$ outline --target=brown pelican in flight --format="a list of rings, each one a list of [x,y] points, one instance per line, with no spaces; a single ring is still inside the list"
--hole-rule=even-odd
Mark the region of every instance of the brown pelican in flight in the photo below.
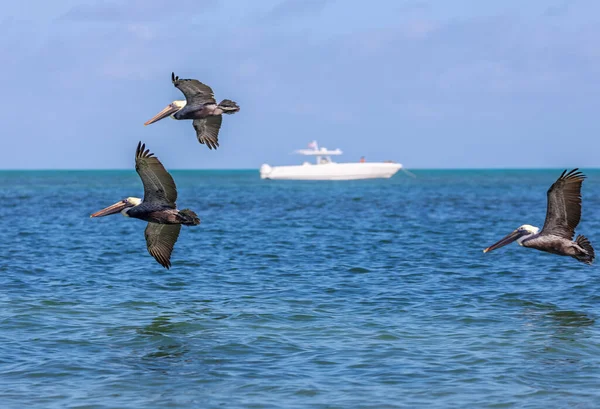
[[[565,170],[547,192],[547,210],[545,222],[541,231],[536,227],[529,225],[523,225],[501,240],[484,250],[484,253],[497,249],[517,240],[520,245],[559,255],[569,256],[587,264],[592,264],[595,257],[594,249],[587,238],[579,234],[573,242],[574,231],[580,220],[581,212],[581,186],[585,177],[577,168],[568,172]]]
[[[200,224],[200,220],[194,212],[188,209],[180,210],[176,209],[177,190],[173,179],[163,166],[160,161],[145,149],[145,144],[139,142],[136,151],[136,170],[142,181],[144,188],[144,199],[129,197],[91,215],[90,217],[100,217],[120,213],[127,217],[137,218],[148,222],[145,232],[145,237],[149,253],[164,267],[169,269],[171,265],[170,259],[172,251],[180,233],[181,225],[192,226]]]
[[[226,99],[217,104],[212,89],[208,86],[195,79],[180,79],[172,73],[172,84],[184,94],[186,100],[175,100],[143,125],[148,125],[158,121],[169,116],[177,120],[188,119],[193,119],[193,126],[196,131],[199,142],[207,145],[209,149],[215,149],[219,146],[218,139],[218,135],[222,121],[222,114],[233,114],[239,111],[240,109],[236,102]]]

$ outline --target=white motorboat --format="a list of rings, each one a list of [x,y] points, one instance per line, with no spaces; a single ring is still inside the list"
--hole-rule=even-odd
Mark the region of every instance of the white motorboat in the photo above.
[[[332,160],[331,156],[343,155],[341,149],[329,150],[323,148],[319,148],[315,140],[309,144],[309,149],[303,149],[295,151],[295,153],[308,156],[313,156],[317,159],[315,164],[305,162],[301,165],[291,166],[271,166],[267,164],[263,164],[260,168],[260,175],[262,179],[292,180],[349,180],[382,178],[390,178],[403,167],[401,164],[390,161],[382,162],[367,162],[361,159],[361,162],[347,163],[337,163]]]

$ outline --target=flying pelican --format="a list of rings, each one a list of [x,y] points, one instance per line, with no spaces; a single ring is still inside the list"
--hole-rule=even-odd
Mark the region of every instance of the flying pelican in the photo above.
[[[211,88],[195,79],[181,79],[172,72],[172,84],[184,94],[186,100],[175,100],[143,125],[149,125],[162,119],[170,115],[175,120],[189,119],[193,119],[193,126],[196,131],[197,137],[201,144],[206,144],[209,149],[215,149],[219,146],[218,139],[218,135],[222,121],[222,114],[233,114],[239,111],[240,109],[236,102],[226,99],[217,104],[214,98],[214,94]]]
[[[559,255],[569,256],[587,264],[592,264],[595,257],[594,249],[588,239],[582,235],[578,235],[575,241],[572,241],[576,227],[580,221],[581,213],[581,186],[585,176],[576,169],[569,171],[565,170],[547,192],[547,210],[545,222],[541,231],[536,227],[524,224],[501,240],[484,250],[484,253],[497,249],[517,240],[520,245]]]
[[[90,217],[100,217],[120,213],[127,217],[137,218],[148,222],[145,232],[145,236],[148,252],[164,267],[169,269],[171,265],[170,259],[172,251],[180,233],[181,225],[192,226],[200,224],[200,220],[194,212],[188,209],[180,210],[176,209],[177,190],[173,179],[156,157],[145,148],[145,144],[139,142],[136,151],[136,170],[142,181],[144,188],[144,199],[129,197],[91,215]]]

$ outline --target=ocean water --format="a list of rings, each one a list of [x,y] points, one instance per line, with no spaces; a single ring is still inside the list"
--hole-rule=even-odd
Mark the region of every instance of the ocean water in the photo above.
[[[167,272],[148,255],[143,236],[144,222],[116,216],[90,220],[89,214],[128,196],[142,196],[142,186],[135,171],[77,172],[0,172],[0,408],[436,408],[594,408],[600,406],[600,267],[512,245],[484,255],[481,250],[522,224],[544,225],[547,189],[561,170],[519,171],[417,171],[415,180],[401,173],[389,180],[337,182],[284,182],[259,180],[257,171],[172,171],[179,189],[179,207],[195,209],[203,223],[197,227],[183,228],[172,258],[173,268]],[[589,177],[583,185],[583,215],[578,230],[600,249],[600,170],[584,170]]]

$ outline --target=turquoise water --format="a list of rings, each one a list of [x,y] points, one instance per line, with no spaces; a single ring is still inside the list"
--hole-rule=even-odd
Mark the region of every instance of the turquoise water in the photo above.
[[[183,228],[168,272],[146,253],[143,231],[146,223],[117,216],[90,220],[89,214],[127,196],[142,196],[142,187],[135,171],[77,172],[0,172],[0,221],[0,407],[5,408],[425,408],[598,407],[600,400],[600,277],[598,265],[588,266],[576,261],[512,245],[485,255],[481,250],[522,224],[544,225],[547,189],[561,170],[538,171],[416,171],[416,180],[400,173],[390,180],[338,182],[280,182],[259,180],[258,172],[173,171],[179,190],[179,206],[194,209],[203,221],[199,227]],[[600,249],[600,171],[583,170],[590,177],[583,185],[583,218],[578,230]]]

